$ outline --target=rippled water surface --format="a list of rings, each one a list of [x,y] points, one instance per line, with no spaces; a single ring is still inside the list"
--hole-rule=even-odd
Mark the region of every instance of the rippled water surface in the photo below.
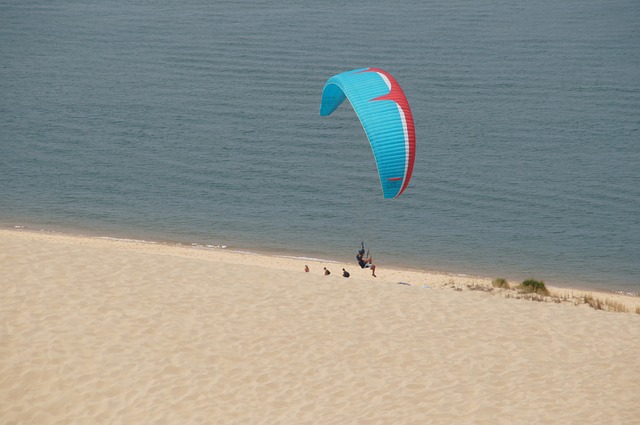
[[[640,3],[634,0],[506,1],[401,1],[393,7],[386,1],[247,2],[231,1],[114,2],[114,1],[0,2],[0,221],[3,225],[213,245],[335,259],[350,258],[364,239],[380,266],[397,265],[517,279],[535,277],[550,283],[640,292]],[[335,73],[372,65],[393,73],[409,98],[416,124],[418,152],[412,183],[400,200],[383,200],[367,138],[348,104],[329,117],[319,117],[319,99],[325,80]]]

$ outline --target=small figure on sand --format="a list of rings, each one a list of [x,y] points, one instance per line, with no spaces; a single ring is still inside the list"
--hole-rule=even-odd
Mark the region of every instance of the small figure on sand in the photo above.
[[[324,268],[324,275],[327,276],[331,274],[331,273],[325,266]]]
[[[364,243],[362,241],[361,246],[361,248],[358,252],[357,256],[356,257],[358,263],[361,268],[371,268],[373,277],[377,277],[375,273],[376,267],[372,262],[372,258],[367,251],[367,256],[365,257]]]
[[[310,271],[308,265],[305,265],[304,271],[307,273]]]
[[[348,278],[350,277],[350,273],[343,268],[342,271],[343,269],[343,277]]]

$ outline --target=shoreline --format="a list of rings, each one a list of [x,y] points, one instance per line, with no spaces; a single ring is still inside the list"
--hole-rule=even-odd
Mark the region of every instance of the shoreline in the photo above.
[[[16,226],[12,229],[0,229],[0,238],[4,233],[27,234],[70,241],[94,240],[127,246],[143,246],[183,250],[186,256],[202,256],[207,257],[207,253],[217,260],[220,255],[228,261],[245,264],[252,259],[274,264],[279,262],[286,265],[287,270],[303,270],[305,264],[317,264],[319,268],[326,266],[335,266],[338,271],[345,267],[352,273],[354,269],[362,274],[369,274],[369,269],[360,270],[356,264],[333,259],[299,256],[281,253],[235,249],[226,246],[176,242],[168,242],[107,236],[75,234],[54,231],[29,229],[22,226]],[[516,288],[519,282],[509,282],[511,291],[493,287],[492,282],[495,278],[470,274],[410,268],[386,267],[379,265],[377,270],[378,276],[375,281],[386,283],[403,283],[413,286],[446,289],[457,291],[474,291],[495,292],[499,296],[516,299],[531,298],[528,294],[519,293]],[[546,285],[552,295],[545,300],[535,299],[535,301],[558,302],[559,298],[564,298],[563,302],[578,305],[588,297],[604,304],[621,304],[631,313],[640,314],[640,294],[609,290],[585,289],[568,286]]]
[[[259,255],[270,256],[313,259],[320,261],[341,263],[351,266],[355,263],[350,256],[345,255],[334,257],[319,255],[297,255],[281,248],[245,247],[221,243],[215,245],[202,242],[193,242],[183,238],[175,237],[160,237],[152,235],[142,236],[129,234],[112,230],[93,231],[74,229],[68,226],[53,226],[47,227],[32,224],[18,225],[6,222],[0,226],[0,230],[11,230],[49,234],[54,234],[92,238],[100,238],[174,246],[190,247],[204,249],[219,249],[231,252],[248,253]],[[412,264],[405,264],[392,260],[388,261],[379,265],[390,269],[438,275],[447,275],[476,278],[481,280],[488,279],[506,278],[511,282],[518,282],[532,278],[545,281],[548,286],[570,291],[574,291],[635,296],[640,296],[640,286],[619,282],[618,288],[630,286],[635,290],[621,289],[609,289],[604,281],[598,283],[594,281],[582,281],[577,278],[544,278],[547,273],[543,270],[527,274],[511,272],[503,273],[497,272],[493,275],[476,273],[472,270],[458,271],[454,269],[446,270],[434,268],[416,267]]]

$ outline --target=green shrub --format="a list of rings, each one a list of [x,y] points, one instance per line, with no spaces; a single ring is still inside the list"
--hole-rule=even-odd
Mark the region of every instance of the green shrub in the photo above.
[[[534,279],[527,279],[520,284],[519,289],[527,293],[533,293],[545,296],[549,296],[549,292],[545,285],[543,281],[539,281]]]
[[[510,289],[510,286],[506,279],[502,278],[497,278],[492,281],[493,288],[494,287],[499,288]]]

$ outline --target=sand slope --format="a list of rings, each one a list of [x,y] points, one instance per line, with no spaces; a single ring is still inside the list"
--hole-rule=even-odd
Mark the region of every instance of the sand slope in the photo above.
[[[605,312],[569,305],[507,299],[482,292],[459,292],[443,289],[434,282],[451,278],[381,270],[378,280],[351,266],[352,279],[339,277],[342,265],[309,262],[312,273],[302,273],[303,261],[117,241],[0,230],[0,333],[0,424],[464,424],[558,424],[637,424],[640,417],[640,315]],[[395,284],[403,279],[421,283],[413,286]],[[320,274],[324,265],[334,272],[328,278]],[[429,279],[432,288],[420,287]]]

